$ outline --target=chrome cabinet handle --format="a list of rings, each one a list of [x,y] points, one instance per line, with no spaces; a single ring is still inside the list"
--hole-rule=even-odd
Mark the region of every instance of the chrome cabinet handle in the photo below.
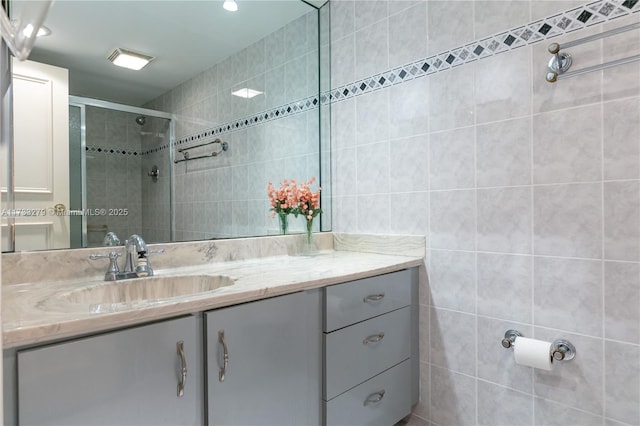
[[[363,302],[366,303],[368,303],[374,301],[378,301],[382,300],[385,296],[385,293],[378,293],[380,294],[375,294],[369,295],[363,298]]]
[[[219,381],[222,382],[225,380],[226,370],[228,366],[228,362],[229,358],[227,345],[225,339],[224,330],[219,330],[218,335],[219,343],[221,343],[223,348],[223,367],[219,371]]]
[[[184,352],[184,342],[180,340],[177,344],[177,352],[180,358],[181,362],[181,379],[178,384],[177,391],[177,397],[184,397],[184,389],[186,384],[187,376],[187,367],[186,358]]]
[[[385,394],[385,390],[384,389],[382,390],[374,393],[370,395],[366,398],[364,402],[364,406],[371,404],[379,403],[383,398]]]
[[[384,333],[380,333],[378,334],[377,334],[369,336],[363,340],[363,344],[366,345],[367,345],[370,343],[377,343],[381,341],[384,337],[385,334]]]

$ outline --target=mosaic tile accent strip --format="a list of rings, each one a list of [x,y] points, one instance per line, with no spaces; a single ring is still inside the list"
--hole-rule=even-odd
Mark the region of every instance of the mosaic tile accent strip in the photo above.
[[[318,107],[320,102],[318,96],[313,96],[290,103],[243,118],[217,126],[189,136],[180,139],[175,142],[174,146],[178,146],[204,140],[204,139],[238,130],[303,112],[312,110]]]
[[[117,149],[105,147],[97,146],[86,146],[85,150],[86,152],[104,154],[110,155],[127,156],[140,156],[144,154],[140,152],[117,148]]]
[[[629,14],[640,12],[640,0],[600,0],[577,8],[509,30],[397,68],[333,89],[329,92],[321,94],[321,104],[337,102],[417,78],[444,71],[485,58],[489,57],[561,35],[573,32]]]

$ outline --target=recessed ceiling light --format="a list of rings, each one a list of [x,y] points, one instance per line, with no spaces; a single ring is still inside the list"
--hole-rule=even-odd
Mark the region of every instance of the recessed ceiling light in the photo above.
[[[247,88],[243,88],[232,92],[232,95],[248,99],[252,98],[258,95],[264,93],[259,91]]]
[[[237,11],[238,10],[238,6],[235,0],[225,0],[223,4],[223,8],[226,10],[233,12]]]
[[[140,70],[155,58],[151,56],[135,52],[120,48],[116,48],[108,57],[108,60],[114,63],[114,65],[134,70]]]

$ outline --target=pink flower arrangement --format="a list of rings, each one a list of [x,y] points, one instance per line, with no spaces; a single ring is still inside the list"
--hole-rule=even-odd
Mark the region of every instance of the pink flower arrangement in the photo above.
[[[271,182],[268,183],[267,189],[273,218],[277,214],[281,221],[282,232],[285,233],[288,226],[286,216],[293,213],[295,217],[302,215],[305,219],[307,223],[307,232],[309,239],[314,218],[323,212],[320,208],[320,186],[316,192],[311,191],[311,186],[317,178],[313,177],[307,182],[302,182],[299,187],[295,179],[288,180],[284,180],[281,184],[280,188],[276,190]]]
[[[296,213],[303,215],[307,221],[312,221],[314,217],[322,213],[320,206],[320,193],[321,189],[319,186],[317,192],[313,192],[310,187],[315,181],[315,177],[313,177],[307,182],[303,182],[297,192],[298,206],[298,212]]]
[[[276,190],[271,182],[269,182],[267,187],[269,199],[271,205],[272,217],[278,214],[288,214],[292,213],[297,214],[298,198],[297,194],[298,190],[296,182],[293,178],[291,181],[286,180],[282,183],[280,188]]]

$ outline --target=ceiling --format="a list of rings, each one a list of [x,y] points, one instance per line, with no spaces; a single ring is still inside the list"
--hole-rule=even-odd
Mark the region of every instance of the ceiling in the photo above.
[[[127,1],[81,0],[58,0],[53,3],[44,24],[51,29],[52,35],[38,38],[29,59],[68,68],[70,77],[70,94],[138,106],[146,103],[257,41],[299,17],[314,9],[300,0],[237,0],[238,12],[228,12],[222,8],[223,0],[180,1],[176,0],[131,0]],[[115,66],[105,58],[117,47],[152,55],[157,58],[139,72]],[[20,1],[13,1],[13,16],[20,16]]]

